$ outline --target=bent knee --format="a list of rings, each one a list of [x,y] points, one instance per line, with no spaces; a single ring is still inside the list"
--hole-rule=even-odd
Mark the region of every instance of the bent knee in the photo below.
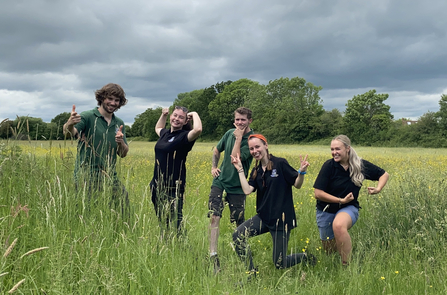
[[[334,223],[333,226],[333,231],[335,236],[340,236],[338,235],[344,234],[348,232],[348,226],[346,224],[338,223]]]

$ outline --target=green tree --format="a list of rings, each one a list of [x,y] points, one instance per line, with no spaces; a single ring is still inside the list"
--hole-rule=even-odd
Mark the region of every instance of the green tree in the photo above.
[[[132,127],[128,125],[125,125],[126,137],[127,138],[133,137],[132,131]]]
[[[437,115],[439,118],[439,126],[442,136],[446,136],[447,134],[447,95],[443,94],[442,93],[439,103],[440,108],[437,114]]]
[[[343,122],[343,117],[341,113],[338,109],[333,109],[330,111],[325,111],[319,118],[319,119],[313,127],[313,134],[312,139],[316,140],[326,138],[332,138],[340,134],[340,130]]]
[[[298,77],[290,78],[282,78],[271,81],[263,88],[259,88],[251,93],[248,100],[248,104],[252,109],[256,119],[253,124],[254,128],[265,134],[271,142],[285,142],[287,143],[316,140],[318,132],[315,129],[318,124],[320,116],[325,113],[318,92],[323,88],[320,86],[316,86],[302,78]]]
[[[190,111],[196,111],[199,115],[201,119],[202,123],[202,131],[201,138],[204,139],[213,140],[221,136],[216,131],[218,123],[210,114],[209,107],[210,103],[214,101],[219,93],[223,92],[226,86],[230,85],[233,81],[222,81],[204,89],[179,94],[177,98],[174,102],[174,106],[176,105],[183,106],[187,107]]]
[[[22,117],[17,117],[14,121],[12,129],[12,138],[16,139],[27,140],[33,140],[35,139],[40,140],[45,139],[49,139],[49,135],[47,132],[47,124],[40,118],[29,117],[25,116],[20,116]]]
[[[68,112],[64,112],[59,114],[52,119],[50,123],[56,124],[55,125],[55,129],[54,126],[50,126],[52,131],[52,139],[60,139],[64,138],[63,133],[63,126],[68,120],[70,116],[70,113]]]
[[[159,107],[155,109],[149,108],[143,113],[136,116],[135,121],[131,129],[131,135],[135,137],[139,137],[138,136],[146,138],[150,141],[154,141],[158,140],[158,136],[155,132],[155,126],[161,114],[162,109],[163,108]]]
[[[246,101],[250,95],[251,92],[257,92],[258,89],[263,87],[259,83],[248,79],[243,78],[223,87],[223,91],[218,93],[214,100],[210,102],[208,107],[210,115],[210,120],[215,121],[217,125],[215,133],[220,135],[220,136],[230,128],[233,128],[234,116],[234,111],[239,107],[246,106]]]
[[[386,139],[385,137],[392,122],[393,116],[390,112],[390,107],[383,102],[388,98],[388,94],[377,94],[375,90],[371,90],[363,94],[357,95],[347,102],[346,107],[345,115],[343,119],[343,132],[350,137],[353,142],[365,144],[370,144]]]
[[[11,137],[12,133],[11,131],[14,125],[14,121],[8,119],[4,119],[1,123],[0,121],[0,138],[6,139],[10,137]]]

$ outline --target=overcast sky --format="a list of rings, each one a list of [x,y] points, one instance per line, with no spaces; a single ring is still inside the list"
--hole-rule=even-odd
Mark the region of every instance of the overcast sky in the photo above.
[[[95,107],[94,91],[111,82],[120,84],[124,89],[130,102],[116,113],[128,124],[132,124],[136,115],[156,106],[170,106],[179,93],[205,88],[218,82],[246,78],[265,84],[281,77],[301,77],[312,83],[324,87],[320,93],[324,108],[344,110],[346,102],[355,95],[374,89],[389,96],[385,103],[390,105],[394,118],[417,118],[428,111],[438,111],[441,94],[447,94],[447,1],[381,0],[372,1],[336,0],[319,1],[311,0],[177,0],[173,1],[133,0],[122,1],[108,0],[2,0],[0,14],[0,120],[24,115],[39,117],[48,122],[59,113],[70,111],[73,103],[79,112]]]

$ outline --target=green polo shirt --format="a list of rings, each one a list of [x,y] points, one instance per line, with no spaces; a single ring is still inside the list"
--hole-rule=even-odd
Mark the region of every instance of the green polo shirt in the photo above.
[[[234,128],[227,131],[224,135],[219,142],[216,147],[219,152],[225,151],[223,160],[219,168],[221,172],[219,176],[213,179],[212,185],[220,188],[228,193],[233,194],[244,194],[243,190],[242,190],[238,173],[234,166],[231,162],[231,155],[234,145],[236,139],[233,133],[235,129]],[[248,139],[249,135],[254,134],[253,130],[252,130],[243,136],[241,143],[240,152],[240,156],[242,164],[244,169],[245,176],[246,178],[252,161],[252,157],[249,151],[248,143]]]
[[[110,125],[100,113],[96,107],[92,110],[81,113],[81,121],[75,127],[79,133],[78,150],[75,167],[75,179],[81,168],[86,172],[88,171],[92,174],[106,173],[111,177],[116,175],[115,167],[117,156],[117,144],[115,140],[115,136],[121,125],[123,126],[124,141],[127,145],[124,122],[113,114]]]

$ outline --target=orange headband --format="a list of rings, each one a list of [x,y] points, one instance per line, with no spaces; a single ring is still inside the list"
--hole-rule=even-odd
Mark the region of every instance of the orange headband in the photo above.
[[[265,142],[266,145],[267,143],[267,141],[265,137],[261,134],[251,134],[248,139],[249,141],[252,138],[257,138]]]

